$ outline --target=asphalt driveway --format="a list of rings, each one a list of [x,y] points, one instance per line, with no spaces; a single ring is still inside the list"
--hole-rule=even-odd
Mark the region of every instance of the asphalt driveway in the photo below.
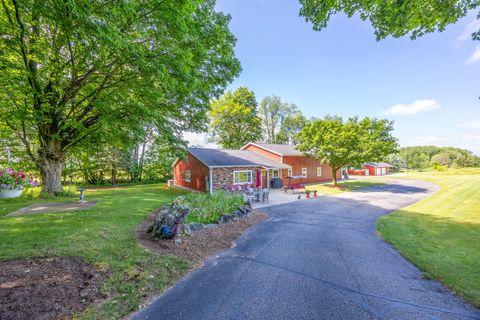
[[[263,208],[271,218],[253,228],[237,241],[236,247],[211,258],[203,268],[195,271],[152,303],[149,307],[134,315],[133,319],[400,319],[480,319],[480,311],[462,302],[437,282],[423,279],[421,272],[389,245],[376,236],[374,223],[377,217],[420,200],[437,190],[436,186],[425,182],[409,181],[397,181],[392,184],[377,186],[357,191]]]

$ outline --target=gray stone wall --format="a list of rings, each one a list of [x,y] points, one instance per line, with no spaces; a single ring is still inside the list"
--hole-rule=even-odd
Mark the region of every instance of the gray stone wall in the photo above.
[[[225,189],[234,183],[234,178],[233,173],[235,171],[252,170],[252,184],[255,185],[256,183],[256,171],[261,169],[261,167],[233,167],[231,168],[214,168],[212,173],[213,177],[213,189],[216,190]]]

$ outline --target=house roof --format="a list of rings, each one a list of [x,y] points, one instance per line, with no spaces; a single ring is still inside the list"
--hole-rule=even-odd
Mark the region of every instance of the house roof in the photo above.
[[[266,168],[287,169],[291,168],[291,166],[275,161],[253,151],[243,150],[227,150],[203,148],[189,148],[188,151],[205,165],[211,167],[251,167],[262,166]]]
[[[388,163],[384,162],[368,162],[364,164],[367,166],[378,167],[394,167]]]
[[[263,149],[279,155],[282,156],[303,156],[303,153],[295,149],[295,146],[289,145],[277,144],[255,143],[249,143],[242,147],[242,150],[246,148],[247,146],[251,145],[259,147]]]

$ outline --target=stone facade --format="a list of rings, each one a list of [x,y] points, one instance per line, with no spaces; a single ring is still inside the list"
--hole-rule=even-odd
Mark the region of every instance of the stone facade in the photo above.
[[[216,190],[225,189],[234,183],[234,171],[241,171],[248,170],[252,171],[252,184],[255,185],[256,183],[256,171],[263,169],[260,167],[227,167],[223,168],[214,168],[212,173],[213,177],[213,189]]]

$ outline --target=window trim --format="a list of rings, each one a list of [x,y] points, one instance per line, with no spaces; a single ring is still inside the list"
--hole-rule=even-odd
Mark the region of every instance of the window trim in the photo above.
[[[304,167],[303,166],[301,173],[302,173],[302,177],[308,177],[308,168]],[[305,170],[305,174],[304,176],[304,172]]]
[[[317,177],[321,177],[323,172],[322,173],[323,170],[321,166],[316,168]],[[320,170],[320,175],[319,172],[319,168]]]
[[[191,182],[191,170],[185,170],[184,176],[184,180],[187,182]],[[187,176],[189,177],[187,180]],[[188,172],[188,176],[187,174]]]
[[[253,182],[253,171],[251,170],[234,170],[233,173],[233,183],[234,185],[238,185],[247,183],[248,184],[252,184]],[[241,182],[237,182],[236,179],[236,173],[244,173],[242,172],[250,173],[250,177],[249,181]],[[248,178],[248,173],[247,176]]]

